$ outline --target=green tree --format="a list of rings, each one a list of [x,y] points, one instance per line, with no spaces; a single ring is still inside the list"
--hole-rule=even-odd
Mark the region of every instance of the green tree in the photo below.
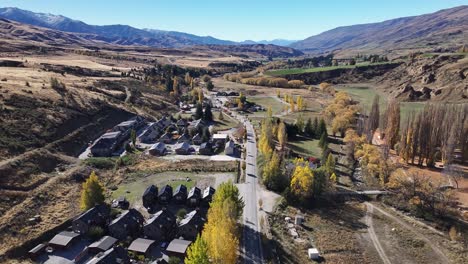
[[[270,159],[265,165],[263,169],[262,178],[263,182],[268,189],[276,191],[280,191],[285,188],[284,184],[280,166],[281,165],[281,161],[279,156],[276,151],[274,151]]]
[[[304,122],[303,115],[301,114],[299,114],[298,118],[296,120],[296,125],[298,129],[300,134],[302,134],[304,131],[305,124]]]
[[[308,118],[308,119],[305,125],[304,131],[305,135],[306,135],[313,138],[314,136],[314,131],[315,133],[313,126],[311,118]]]
[[[229,181],[223,183],[219,185],[216,192],[213,197],[212,204],[211,202],[210,207],[216,206],[218,204],[223,204],[225,200],[230,199],[234,202],[235,206],[235,218],[238,220],[242,214],[244,206],[245,205],[243,200],[241,196],[240,197],[239,189],[231,182],[233,181]]]
[[[313,127],[314,134],[313,132],[314,138],[319,139],[319,135],[320,136],[322,135],[317,133],[321,132],[319,130],[319,122],[317,117],[315,117],[313,124],[312,128]]]
[[[326,148],[324,147],[328,145],[328,136],[326,132],[324,134],[323,132],[320,138],[318,146],[319,144],[319,148],[320,146],[323,150],[324,149]]]
[[[327,174],[329,177],[333,174],[335,173],[335,160],[332,154],[330,153],[327,158],[325,165],[325,169]]]
[[[320,123],[319,123],[316,135],[318,136],[322,136],[325,132],[326,135],[328,133],[327,130],[326,124],[324,119],[322,118],[321,117]]]
[[[187,250],[187,255],[184,261],[185,264],[208,264],[210,263],[208,253],[208,246],[205,240],[199,235],[198,235],[195,241],[191,244]]]
[[[93,170],[88,179],[84,182],[82,186],[81,197],[80,208],[83,210],[88,210],[96,205],[104,203],[105,199],[104,193],[104,189],[94,171]]]
[[[173,81],[171,81],[171,78],[166,78],[166,80],[165,87],[167,92],[172,92],[173,90]]]
[[[209,104],[207,104],[207,107],[206,105],[205,110],[203,115],[203,119],[206,121],[211,121],[209,122],[213,121],[213,116],[211,108],[211,105]]]
[[[196,110],[194,116],[195,119],[197,120],[203,118],[203,107],[201,103],[197,103],[196,106]]]

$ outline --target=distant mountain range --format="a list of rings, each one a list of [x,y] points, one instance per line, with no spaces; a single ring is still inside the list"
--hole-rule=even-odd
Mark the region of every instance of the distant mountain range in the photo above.
[[[78,20],[74,20],[65,16],[41,13],[37,13],[13,7],[7,7],[5,8],[0,8],[0,17],[31,25],[68,32],[81,33],[88,34],[87,38],[115,44],[126,45],[145,45],[159,47],[173,48],[196,45],[227,45],[250,44],[272,44],[282,46],[286,46],[295,41],[292,41],[279,39],[270,41],[265,40],[257,42],[253,41],[239,42],[218,39],[210,36],[199,36],[181,32],[152,29],[140,29],[125,25],[110,25],[102,26],[90,25]]]
[[[379,52],[393,50],[403,50],[436,47],[453,47],[465,44],[468,37],[468,6],[461,6],[423,15],[388,20],[383,22],[357,25],[339,27],[308,38],[304,40],[297,41],[280,39],[256,41],[248,40],[240,42],[219,39],[209,36],[199,36],[187,33],[152,29],[140,29],[125,25],[108,25],[102,26],[90,25],[78,20],[74,20],[60,15],[37,13],[12,7],[0,8],[0,17],[26,24],[65,32],[80,33],[78,38],[94,41],[122,45],[139,45],[166,48],[177,48],[189,46],[212,45],[226,45],[232,47],[239,45],[255,45],[262,44],[269,45],[286,46],[309,53],[324,53],[345,51],[370,52]]]
[[[308,52],[317,53],[322,53],[340,50],[377,51],[418,48],[433,47],[443,47],[449,45],[454,46],[466,44],[468,37],[468,6],[460,6],[458,7],[441,10],[437,12],[418,16],[406,17],[389,20],[383,22],[339,27],[291,44],[290,47]]]

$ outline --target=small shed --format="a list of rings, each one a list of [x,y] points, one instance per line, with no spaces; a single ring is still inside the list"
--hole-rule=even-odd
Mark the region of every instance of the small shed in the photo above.
[[[317,248],[309,248],[308,251],[308,257],[313,260],[317,260],[321,258],[320,257],[319,252]]]
[[[165,155],[167,149],[165,143],[159,142],[151,146],[149,150],[149,154],[153,155],[154,156],[161,156]]]
[[[302,225],[304,221],[304,216],[299,214],[298,213],[295,217],[295,221],[294,224],[297,225]]]

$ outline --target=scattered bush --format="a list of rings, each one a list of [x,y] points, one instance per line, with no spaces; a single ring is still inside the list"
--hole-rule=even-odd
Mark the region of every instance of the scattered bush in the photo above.
[[[57,91],[65,91],[66,89],[66,85],[62,82],[61,82],[55,78],[53,76],[50,81],[51,84],[51,88]]]
[[[2,78],[1,81],[6,82],[7,80],[7,78]]]
[[[84,161],[85,164],[92,167],[99,169],[110,169],[114,168],[115,164],[115,162],[112,158],[104,157],[93,157],[85,160]]]
[[[183,208],[179,210],[178,211],[176,214],[178,218],[178,219],[182,219],[185,218],[185,217],[187,213],[186,209]]]
[[[88,236],[93,240],[96,240],[102,237],[104,233],[104,229],[98,226],[91,226],[88,232]]]

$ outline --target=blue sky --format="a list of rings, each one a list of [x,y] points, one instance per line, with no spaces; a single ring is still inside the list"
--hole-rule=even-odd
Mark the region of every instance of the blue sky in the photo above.
[[[286,1],[246,0],[170,0],[166,1],[156,0],[135,0],[131,1],[105,0],[0,0],[0,7],[12,6],[37,12],[59,14],[91,24],[101,25],[112,24],[125,24],[140,28],[149,28],[187,32],[199,35],[209,35],[219,38],[239,41],[248,39],[256,40],[282,38],[295,40],[305,38],[339,26],[375,22],[399,17],[416,15],[433,12],[442,9],[468,4],[468,0],[343,0],[328,0],[324,1],[312,0],[290,0]]]

